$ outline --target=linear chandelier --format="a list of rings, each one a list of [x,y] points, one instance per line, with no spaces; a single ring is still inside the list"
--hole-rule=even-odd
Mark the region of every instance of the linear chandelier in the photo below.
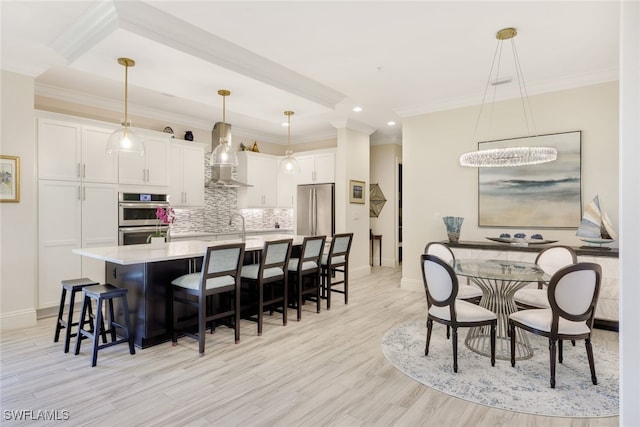
[[[117,129],[109,136],[106,149],[107,154],[118,152],[128,152],[137,153],[144,157],[145,152],[145,148],[141,138],[131,127],[131,123],[128,118],[128,68],[136,65],[133,59],[123,57],[118,59],[118,63],[125,67],[125,83],[124,106],[124,119],[121,123],[121,127]]]
[[[210,166],[219,165],[238,166],[238,159],[236,154],[231,147],[231,141],[227,138],[225,130],[226,122],[226,97],[230,95],[230,91],[222,89],[217,92],[223,99],[223,109],[222,130],[218,145],[216,147],[211,154],[210,159]]]
[[[550,162],[557,160],[557,149],[550,147],[528,146],[530,147],[509,147],[474,151],[463,154],[460,158],[460,165],[468,167],[504,167],[532,165]],[[493,70],[497,69],[493,81],[495,86],[503,82],[499,78],[499,70],[502,52],[502,42],[510,39],[515,64],[515,68],[528,137],[531,138],[529,123],[526,106],[528,106],[535,137],[535,124],[519,60],[514,39],[517,34],[516,28],[506,28],[497,32],[496,36],[498,42],[489,74],[474,131],[474,141],[477,133],[489,86],[492,82]],[[493,106],[492,104],[490,122],[493,123]],[[493,102],[495,102],[495,89],[494,91]]]
[[[292,175],[299,173],[299,165],[297,161],[293,155],[293,151],[291,148],[291,142],[290,138],[291,134],[291,125],[290,127],[291,116],[295,113],[292,111],[286,111],[283,113],[287,116],[288,122],[287,121],[288,133],[288,149],[286,150],[285,157],[280,164],[280,168],[283,173]]]

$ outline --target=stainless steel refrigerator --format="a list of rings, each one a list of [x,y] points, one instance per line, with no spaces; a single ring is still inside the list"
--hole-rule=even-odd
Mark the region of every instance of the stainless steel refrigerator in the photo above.
[[[329,237],[333,236],[335,231],[335,214],[334,191],[334,184],[319,184],[299,185],[297,189],[297,212],[296,210],[297,223],[296,234],[312,236],[315,235],[325,235]]]

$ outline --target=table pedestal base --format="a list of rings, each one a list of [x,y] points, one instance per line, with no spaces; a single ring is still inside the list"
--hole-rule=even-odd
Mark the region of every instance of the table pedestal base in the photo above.
[[[508,318],[510,314],[516,312],[517,308],[513,299],[514,293],[528,284],[528,282],[509,280],[486,279],[475,277],[469,278],[483,290],[483,296],[479,305],[496,313],[497,317],[496,344],[496,359],[503,360],[510,360],[511,351],[510,346],[510,338],[508,328]],[[470,328],[464,343],[471,350],[479,354],[490,357],[490,326]],[[533,355],[533,351],[525,331],[516,327],[516,360],[530,359]]]

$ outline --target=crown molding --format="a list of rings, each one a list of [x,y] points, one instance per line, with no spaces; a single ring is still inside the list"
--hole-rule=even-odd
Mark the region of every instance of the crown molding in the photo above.
[[[370,135],[374,133],[376,129],[370,126],[360,122],[348,118],[346,119],[338,120],[334,120],[329,123],[338,130],[344,128],[364,133]]]

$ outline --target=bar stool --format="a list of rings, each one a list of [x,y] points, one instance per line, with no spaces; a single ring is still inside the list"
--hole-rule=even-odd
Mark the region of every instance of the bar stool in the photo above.
[[[60,303],[54,338],[54,342],[58,342],[61,330],[65,328],[65,338],[64,353],[68,353],[70,344],[71,337],[75,337],[77,333],[71,333],[72,326],[78,326],[78,322],[73,322],[74,307],[76,294],[82,290],[85,286],[98,285],[99,283],[87,278],[61,280],[62,290]],[[64,319],[64,308],[66,301],[67,292],[70,292],[70,296],[68,312],[66,321]],[[90,305],[87,309],[91,320],[93,317],[92,309]],[[103,342],[106,343],[106,334],[103,333]],[[90,328],[93,328],[93,323],[88,321]]]
[[[127,289],[116,287],[110,284],[86,286],[82,289],[83,293],[83,301],[75,349],[75,355],[79,354],[81,343],[84,338],[89,338],[92,342],[92,359],[91,366],[95,368],[97,361],[97,356],[98,350],[115,345],[128,342],[129,346],[130,354],[135,354],[133,334],[131,329],[129,312],[127,298]],[[108,301],[109,316],[108,329],[100,331],[103,333],[109,332],[111,336],[111,342],[99,345],[99,340],[97,335],[98,326],[103,324],[102,303]],[[96,312],[94,326],[88,330],[84,330],[84,323],[91,323],[90,319],[86,319],[88,308],[91,304],[91,300],[96,300]],[[115,321],[113,302],[115,298],[120,298],[123,310],[124,318],[124,325]],[[124,334],[124,338],[116,340],[116,327],[123,329]]]

